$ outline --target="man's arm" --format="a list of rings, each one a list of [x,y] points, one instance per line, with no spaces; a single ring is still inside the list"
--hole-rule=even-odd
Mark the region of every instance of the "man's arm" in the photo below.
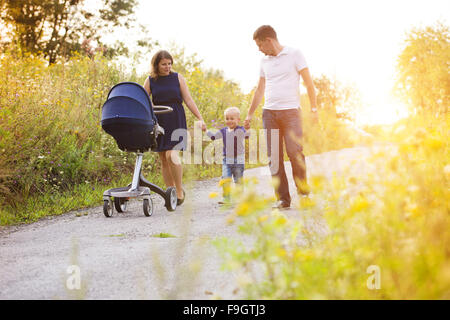
[[[253,114],[258,106],[261,102],[264,95],[265,87],[265,79],[264,77],[260,77],[257,87],[255,92],[246,118],[244,121],[244,128],[248,130],[250,127],[250,123],[253,116]]]
[[[307,91],[310,103],[311,110],[313,113],[317,111],[316,95],[314,86],[313,81],[308,68],[304,68],[298,72],[301,76],[304,82],[307,89]]]

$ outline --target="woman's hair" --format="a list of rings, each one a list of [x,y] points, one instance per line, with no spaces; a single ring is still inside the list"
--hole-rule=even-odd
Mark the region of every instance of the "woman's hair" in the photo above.
[[[173,58],[170,54],[170,53],[164,50],[160,50],[153,56],[151,61],[150,76],[155,79],[159,78],[158,77],[158,66],[161,60],[164,59],[169,59],[173,65]]]
[[[264,40],[267,38],[271,38],[277,40],[277,35],[274,29],[269,25],[262,25],[254,32],[253,36],[253,40]]]

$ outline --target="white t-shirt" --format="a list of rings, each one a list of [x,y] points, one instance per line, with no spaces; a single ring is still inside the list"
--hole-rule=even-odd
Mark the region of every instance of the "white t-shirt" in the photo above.
[[[260,77],[265,77],[265,102],[264,109],[277,110],[300,108],[300,78],[299,71],[307,67],[306,60],[300,50],[285,46],[281,52],[276,56],[266,56],[261,60]]]

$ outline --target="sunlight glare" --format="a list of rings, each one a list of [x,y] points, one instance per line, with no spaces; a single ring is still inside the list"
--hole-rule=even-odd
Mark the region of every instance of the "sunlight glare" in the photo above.
[[[356,120],[357,124],[362,125],[388,125],[393,124],[408,115],[408,110],[406,106],[400,102],[392,99],[387,99],[389,100],[381,101],[368,105],[362,108],[361,112],[356,116]]]

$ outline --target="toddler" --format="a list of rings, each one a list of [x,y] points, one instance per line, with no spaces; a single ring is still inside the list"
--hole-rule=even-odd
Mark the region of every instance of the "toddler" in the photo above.
[[[219,139],[223,139],[223,156],[222,175],[222,179],[228,179],[233,178],[235,183],[240,183],[243,176],[245,164],[245,139],[248,139],[249,133],[241,126],[239,126],[240,116],[240,110],[236,107],[230,107],[225,110],[224,114],[226,123],[226,127],[222,128],[215,133],[208,130],[207,134],[212,140]],[[230,200],[226,185],[224,185],[224,194],[223,192],[224,202],[220,202],[221,204]]]

